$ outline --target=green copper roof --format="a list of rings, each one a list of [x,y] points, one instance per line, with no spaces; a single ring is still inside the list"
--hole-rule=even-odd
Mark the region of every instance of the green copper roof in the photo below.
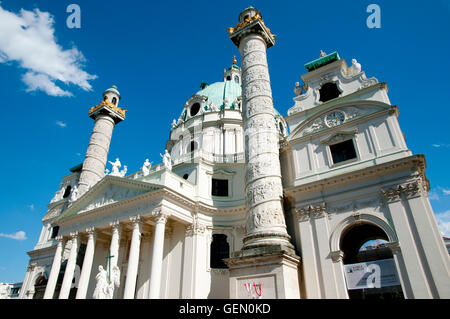
[[[337,52],[333,52],[333,53],[326,55],[317,59],[306,64],[305,65],[306,69],[310,72],[319,68],[327,64],[331,63],[340,59],[339,55]]]
[[[208,98],[207,103],[213,102],[215,106],[223,110],[225,98],[226,98],[230,107],[237,97],[240,97],[242,93],[240,84],[235,82],[231,80],[232,81],[217,82],[207,86],[203,89],[197,92],[196,95],[204,96]]]
[[[119,100],[121,97],[119,91],[118,91],[116,86],[114,84],[113,86],[105,91],[104,94],[108,92],[111,92],[116,94],[119,96]]]
[[[70,169],[70,170],[72,173],[79,172],[82,170],[83,163],[81,163],[71,168]]]

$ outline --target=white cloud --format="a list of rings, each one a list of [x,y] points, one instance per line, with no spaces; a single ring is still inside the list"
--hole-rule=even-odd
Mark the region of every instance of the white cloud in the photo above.
[[[27,207],[32,211],[36,210],[35,209],[34,204],[27,205]]]
[[[68,125],[67,124],[63,122],[58,120],[57,122],[56,120],[56,125],[60,126],[60,127],[64,128]]]
[[[83,55],[76,47],[66,50],[56,43],[53,17],[47,12],[42,12],[38,9],[31,11],[21,9],[20,13],[16,14],[3,9],[0,2],[0,63],[4,63],[14,61],[27,71],[22,78],[27,87],[27,91],[41,90],[52,96],[72,96],[70,92],[62,89],[57,81],[67,84],[73,84],[88,92],[92,87],[89,81],[95,79],[97,75],[90,75],[82,69],[85,59]]]
[[[16,240],[25,240],[27,239],[26,234],[24,231],[19,231],[13,234],[8,234],[0,233],[0,237],[4,237],[9,238]]]
[[[444,188],[441,189],[442,191],[445,195],[450,195],[450,190],[446,189],[442,189]]]
[[[435,216],[439,227],[443,236],[448,237],[450,237],[450,210],[448,210],[440,213],[436,213]]]
[[[54,96],[72,96],[72,93],[63,90],[59,87],[45,74],[39,73],[28,72],[22,76],[22,80],[28,87],[26,90],[27,92],[39,90],[43,91],[49,95]]]
[[[449,148],[450,146],[450,144],[444,144],[440,143],[442,144],[432,144],[433,147],[438,148],[442,147],[445,148]]]
[[[440,198],[438,192],[434,190],[430,190],[428,193],[428,198],[431,200],[439,200]]]

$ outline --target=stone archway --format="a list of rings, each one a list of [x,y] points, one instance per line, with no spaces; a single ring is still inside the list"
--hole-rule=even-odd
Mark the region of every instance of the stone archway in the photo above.
[[[392,251],[387,244],[390,240],[388,234],[380,227],[374,223],[364,222],[353,223],[349,225],[342,231],[339,242],[339,248],[343,255],[343,261],[348,290],[348,295],[350,299],[403,299],[404,297],[400,282],[396,284],[390,282],[385,279],[391,276],[398,278],[398,270],[396,269]],[[359,290],[352,282],[351,278],[358,278],[362,284]],[[369,282],[374,286],[363,287]],[[393,278],[391,282],[396,282]]]
[[[33,299],[43,299],[43,298],[47,284],[47,279],[42,272],[36,279],[35,281],[34,288],[35,293],[34,291]]]

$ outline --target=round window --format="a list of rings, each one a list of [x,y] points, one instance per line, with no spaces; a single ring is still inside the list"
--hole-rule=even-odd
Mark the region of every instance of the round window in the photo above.
[[[193,116],[194,116],[199,112],[200,108],[200,104],[198,103],[194,103],[191,107],[190,111],[190,115]]]

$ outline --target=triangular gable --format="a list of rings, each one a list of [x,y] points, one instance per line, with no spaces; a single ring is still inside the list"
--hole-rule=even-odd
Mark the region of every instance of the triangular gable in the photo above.
[[[331,128],[326,125],[325,117],[333,111],[340,111],[345,114],[345,119],[344,123],[350,122],[369,115],[391,109],[393,106],[381,102],[367,101],[361,101],[336,105],[320,112],[312,116],[304,122],[299,125],[288,137],[289,141],[317,133]]]
[[[66,211],[63,212],[59,219],[63,219],[72,216],[85,213],[85,212],[122,201],[150,192],[163,188],[162,186],[133,180],[124,178],[111,176],[107,175],[99,182],[76,201],[70,204]]]

